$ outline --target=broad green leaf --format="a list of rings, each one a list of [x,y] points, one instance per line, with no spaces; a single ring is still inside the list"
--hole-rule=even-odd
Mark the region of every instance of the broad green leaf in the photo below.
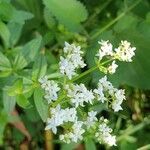
[[[85,150],[96,150],[96,146],[93,140],[91,139],[87,139],[85,142]]]
[[[13,14],[13,8],[11,4],[6,2],[0,2],[0,19],[4,21],[9,21],[11,18]]]
[[[9,96],[5,90],[3,92],[3,102],[4,108],[7,113],[10,113],[14,110],[16,102],[16,98],[13,96]]]
[[[34,63],[33,68],[32,75],[32,79],[36,81],[37,80],[41,77],[42,77],[46,74],[47,66],[47,62],[45,56],[42,54],[40,54],[39,57],[38,56]]]
[[[23,94],[20,94],[16,96],[16,101],[19,106],[23,108],[28,108],[30,104],[28,100]]]
[[[76,0],[60,0],[62,1],[58,0],[43,0],[43,1],[45,5],[49,10],[57,19],[59,22],[63,24],[68,28],[72,30],[78,30],[80,28],[80,24],[81,22],[86,20],[87,16],[87,11],[84,5],[80,2]]]
[[[7,24],[4,24],[1,20],[0,22],[0,37],[2,38],[4,46],[6,47],[4,48],[8,48],[9,47],[9,43],[10,33],[6,25]]]
[[[11,47],[15,45],[18,41],[20,37],[23,25],[18,23],[10,22],[9,21],[8,26],[7,24],[10,34],[10,43]]]
[[[40,48],[42,39],[40,36],[37,38],[32,40],[23,46],[21,51],[20,52],[16,57],[14,63],[14,68],[17,70],[19,70],[23,68],[29,64],[30,62],[34,61],[35,58]]]
[[[31,13],[21,10],[14,10],[13,15],[10,22],[12,22],[20,24],[25,24],[25,21],[30,19],[34,17],[33,16]]]
[[[45,122],[48,116],[48,106],[45,102],[44,104],[45,101],[43,97],[43,92],[41,88],[36,88],[34,92],[34,102],[37,110],[42,120]]]
[[[48,8],[44,8],[44,17],[46,24],[50,29],[54,27],[56,24],[55,20]]]

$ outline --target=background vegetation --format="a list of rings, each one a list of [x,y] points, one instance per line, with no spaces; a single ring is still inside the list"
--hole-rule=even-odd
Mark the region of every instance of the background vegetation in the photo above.
[[[75,148],[80,149],[93,150],[97,149],[142,150],[146,150],[150,149],[150,70],[150,2],[146,0],[60,0],[0,0],[0,145],[0,149],[44,149],[51,149],[55,146],[55,149],[70,150]],[[113,82],[116,87],[122,87],[126,89],[126,93],[127,99],[124,103],[123,110],[116,114],[107,111],[101,104],[93,107],[110,120],[118,139],[118,147],[109,148],[103,145],[100,145],[90,140],[84,144],[72,144],[66,145],[57,140],[57,136],[53,137],[50,132],[44,132],[45,125],[42,120],[46,119],[47,106],[43,104],[42,97],[35,92],[38,85],[37,79],[46,73],[51,78],[59,78],[58,67],[59,57],[61,54],[64,41],[74,42],[80,44],[85,52],[85,57],[88,68],[94,65],[93,57],[98,49],[97,41],[102,40],[110,40],[114,45],[120,42],[120,40],[129,40],[137,49],[133,63],[120,63],[120,66],[115,74],[108,78]],[[85,78],[80,80],[89,86],[94,86],[103,74],[96,71]]]

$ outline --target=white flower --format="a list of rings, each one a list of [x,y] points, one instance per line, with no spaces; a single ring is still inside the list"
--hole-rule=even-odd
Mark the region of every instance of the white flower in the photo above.
[[[45,90],[45,94],[44,98],[46,99],[48,103],[51,103],[52,99],[53,101],[57,100],[58,96],[58,92],[60,89],[58,86],[58,85],[55,81],[51,80],[49,81],[47,77],[48,76],[45,76],[39,79],[40,84],[41,82],[41,87]]]
[[[113,49],[112,51],[113,46],[112,45],[109,41],[105,41],[101,40],[101,42],[98,42],[101,46],[98,53],[95,55],[99,57],[99,60],[103,60],[101,59],[105,56],[112,56],[113,54]]]
[[[66,42],[65,41],[65,46],[63,50],[64,50],[65,56],[65,58],[61,56],[60,58],[60,62],[59,64],[60,68],[60,72],[65,75],[70,79],[72,79],[73,76],[76,75],[76,72],[75,72],[77,68],[81,67],[82,68],[86,66],[86,65],[83,60],[81,56],[81,54],[83,54],[82,50],[81,52],[81,47],[79,46],[75,46],[74,44],[70,44]]]
[[[112,145],[116,146],[116,136],[112,136],[111,134],[112,130],[109,126],[108,128],[107,122],[108,124],[108,120],[106,119],[101,118],[100,120],[100,124],[98,128],[98,130],[95,135],[95,136],[100,143],[104,143],[109,145],[110,146],[114,146]]]
[[[74,135],[72,138],[73,143],[74,142],[78,142],[78,140],[82,140],[83,138],[82,134],[86,131],[82,128],[83,122],[82,121],[78,121],[74,123],[72,127]]]
[[[119,112],[117,111],[122,110],[121,103],[122,105],[123,100],[125,100],[125,91],[121,89],[120,90],[116,90],[115,95],[114,93],[114,97],[115,97],[113,102],[112,103],[112,108],[115,112]]]
[[[83,135],[82,134],[86,131],[82,128],[83,122],[81,121],[76,121],[72,126],[71,132],[68,132],[59,136],[60,140],[61,140],[67,143],[73,142],[77,143],[79,141],[83,139]]]
[[[116,71],[116,69],[118,66],[115,62],[114,60],[112,63],[108,68],[108,72],[111,74],[115,73]]]
[[[87,119],[85,123],[87,127],[88,128],[92,127],[95,123],[97,120],[96,116],[97,112],[95,111],[91,111],[87,113],[89,114],[88,115]]]
[[[71,108],[61,109],[60,105],[55,106],[57,107],[51,109],[50,114],[51,114],[51,118],[48,118],[47,121],[47,125],[45,129],[47,129],[45,130],[51,129],[55,135],[57,132],[57,127],[67,122],[76,122],[77,118],[77,113],[75,108]]]
[[[136,54],[135,53],[134,51],[137,49],[135,47],[131,47],[131,43],[127,41],[121,41],[121,43],[119,47],[115,49],[116,53],[115,52],[115,57],[121,61],[131,62],[132,61],[132,57]]]
[[[105,93],[109,92],[107,93],[109,93],[113,91],[114,89],[114,88],[110,82],[108,80],[107,82],[107,77],[105,76],[99,80],[98,84],[98,88],[96,89],[94,89],[94,93],[95,93],[98,100],[99,102],[100,100],[103,104],[106,100],[107,102],[107,96],[106,98]]]
[[[43,89],[47,87],[48,79],[48,78],[49,77],[45,76],[38,79],[38,80],[41,85],[41,86]]]
[[[105,137],[105,143],[106,143],[110,146],[116,146],[116,136],[109,135]]]
[[[99,87],[102,86],[104,91],[112,90],[113,88],[112,83],[111,83],[107,80],[107,76],[104,76],[104,77],[100,79],[98,85]]]
[[[57,124],[56,124],[54,119],[52,119],[48,118],[47,121],[47,127],[46,125],[45,130],[47,130],[51,129],[54,134],[58,133],[57,132]]]
[[[97,99],[97,100],[102,102],[103,104],[107,99],[104,95],[103,91],[103,87],[99,85],[98,88],[99,89],[94,89],[94,93],[96,93]]]
[[[88,90],[87,89],[84,84],[77,85],[73,85],[72,83],[72,87],[69,88],[68,86],[67,91],[68,94],[67,95],[71,100],[71,102],[76,105],[74,106],[76,107],[80,106],[79,105],[83,107],[84,107],[84,104],[82,103],[86,102],[92,104],[92,102],[94,98],[93,92]]]
[[[60,57],[60,64],[59,62],[60,68],[60,73],[65,74],[70,80],[72,77],[72,76],[76,75],[75,70],[75,68],[72,62],[66,58],[66,59],[62,57]]]

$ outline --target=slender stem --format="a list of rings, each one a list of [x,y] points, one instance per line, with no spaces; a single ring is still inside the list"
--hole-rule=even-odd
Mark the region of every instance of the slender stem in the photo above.
[[[86,71],[82,73],[78,76],[73,78],[71,81],[72,82],[73,82],[83,77],[84,76],[85,76],[90,73],[94,71],[99,68],[99,67],[104,65],[112,61],[113,60],[115,59],[113,58],[111,59],[110,59],[102,63],[95,66],[94,66]]]
[[[90,73],[96,70],[97,68],[98,70],[98,66],[93,66],[93,67],[82,73],[78,76],[73,78],[71,81],[72,82],[76,81],[77,80]]]
[[[91,36],[91,39],[94,39],[98,36],[103,32],[106,30],[115,23],[122,18],[125,14],[131,10],[141,2],[141,0],[138,0],[126,10],[122,13],[109,23],[101,29],[95,33],[95,34]]]

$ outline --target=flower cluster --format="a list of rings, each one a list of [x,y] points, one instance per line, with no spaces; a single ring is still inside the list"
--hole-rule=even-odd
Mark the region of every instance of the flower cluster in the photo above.
[[[110,127],[108,127],[107,123],[108,125],[108,120],[103,118],[102,116],[100,119],[101,124],[100,122],[98,129],[98,130],[95,134],[95,136],[100,143],[106,143],[110,146],[114,146],[112,145],[116,146],[116,136],[112,136],[111,134],[112,130]]]
[[[56,101],[58,97],[57,94],[60,89],[58,86],[58,85],[55,81],[51,80],[49,81],[47,77],[48,76],[45,76],[41,78],[40,77],[39,81],[41,85],[41,87],[45,90],[45,94],[44,98],[48,101],[48,105],[49,104],[53,101],[51,100]]]
[[[116,60],[114,59],[121,61],[131,62],[132,60],[132,58],[135,54],[136,47],[135,49],[135,47],[131,47],[131,44],[127,41],[121,41],[121,42],[118,48],[115,48],[113,51],[113,45],[108,41],[103,41],[103,40],[100,42],[98,42],[101,46],[97,54],[96,55],[99,59],[99,63],[104,57],[108,57],[111,60]],[[115,73],[116,70],[118,66],[116,63],[116,61],[114,61],[106,68],[108,73],[112,74]]]
[[[60,60],[60,64],[59,62],[60,68],[60,72],[65,75],[70,79],[72,78],[72,76],[76,75],[76,72],[75,72],[77,68],[81,67],[82,68],[86,66],[86,65],[82,59],[81,54],[83,54],[83,53],[80,49],[82,48],[79,46],[76,47],[74,44],[70,44],[66,42],[65,43],[64,51],[65,57],[62,57],[61,55]]]
[[[47,121],[47,125],[45,129],[47,130],[50,129],[56,134],[57,132],[57,127],[64,124],[64,123],[69,122],[75,122],[77,119],[77,113],[75,108],[71,108],[61,109],[60,105],[57,105],[56,108],[52,108],[50,112],[51,116],[51,118],[48,118]]]
[[[84,84],[79,84],[81,85],[76,84],[76,85],[71,84],[70,87],[68,84],[66,88],[67,88],[67,93],[68,93],[67,95],[70,99],[73,104],[74,104],[76,108],[80,105],[80,106],[84,107],[84,102],[92,104],[92,102],[94,98],[94,96],[92,90],[89,91],[89,89],[88,91]]]
[[[80,139],[80,142],[83,138],[83,135],[82,134],[86,131],[81,127],[83,126],[83,122],[81,121],[76,121],[73,125],[71,129],[71,132],[70,132],[60,135],[59,139],[60,137],[60,141],[61,140],[67,143],[74,142],[78,142]]]
[[[122,110],[121,103],[122,105],[123,100],[125,100],[125,91],[123,89],[119,89],[118,91],[118,89],[113,87],[112,83],[108,81],[106,76],[104,76],[104,77],[100,79],[98,84],[98,88],[93,91],[96,93],[97,100],[101,101],[102,103],[107,102],[109,102],[112,108],[115,112],[119,112],[117,111]]]
[[[41,85],[45,92],[45,98],[50,106],[51,104],[50,110],[50,114],[47,120],[46,130],[51,129],[54,134],[57,134],[58,127],[63,133],[59,135],[60,140],[67,143],[74,142],[78,142],[82,140],[87,134],[91,136],[101,143],[105,143],[111,146],[116,146],[116,136],[112,135],[112,129],[108,125],[108,120],[101,117],[100,120],[97,116],[98,112],[97,111],[93,111],[91,105],[99,103],[104,103],[115,112],[122,110],[121,104],[125,98],[125,91],[122,89],[118,89],[113,87],[112,83],[108,81],[106,76],[105,76],[99,80],[97,88],[91,90],[87,89],[83,83],[77,84],[73,83],[72,78],[76,73],[76,68],[82,67],[86,66],[82,59],[81,54],[84,53],[80,50],[80,46],[76,46],[72,44],[65,42],[64,53],[64,57],[60,57],[60,71],[65,77],[67,76],[69,78],[64,78],[64,82],[59,84],[52,80],[50,80],[46,77],[40,78],[39,81]],[[109,57],[112,62],[107,68],[109,73],[115,73],[115,71],[118,66],[115,61],[116,58],[121,61],[125,61],[130,62],[132,57],[134,54],[135,47],[131,48],[130,43],[126,41],[122,41],[119,47],[113,51],[113,45],[108,41],[102,41],[98,43],[102,45],[97,55],[95,55],[99,57],[99,61],[100,67],[106,67],[101,65],[107,63],[105,62],[101,63],[103,57]]]
[[[89,113],[88,111],[88,115],[87,118],[85,122],[85,126],[86,125],[88,129],[93,126],[94,126],[97,120],[98,120],[96,116],[97,112],[95,111],[90,111]]]

